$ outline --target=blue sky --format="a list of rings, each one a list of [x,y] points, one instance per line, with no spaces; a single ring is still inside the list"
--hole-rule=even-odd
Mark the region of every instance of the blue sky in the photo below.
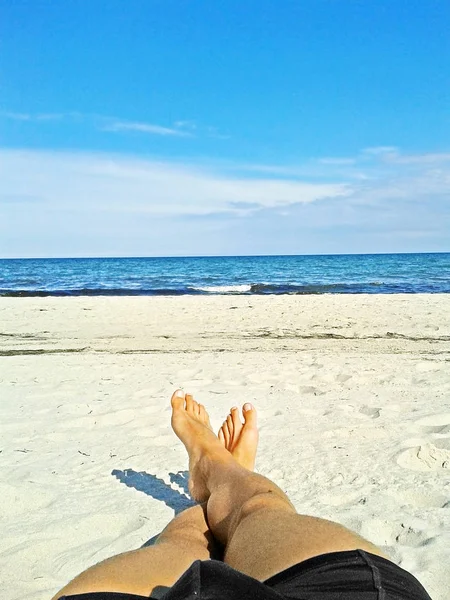
[[[450,251],[450,5],[447,0],[302,0],[255,1],[95,0],[88,2],[0,1],[0,257],[51,256],[113,256]]]

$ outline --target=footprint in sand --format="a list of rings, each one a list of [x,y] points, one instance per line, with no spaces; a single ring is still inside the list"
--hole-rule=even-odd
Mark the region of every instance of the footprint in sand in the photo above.
[[[450,434],[450,413],[441,413],[422,418],[416,421],[416,425],[425,433],[434,434],[438,434],[443,435]]]
[[[435,440],[435,443],[426,443],[406,449],[397,456],[397,464],[403,467],[411,470],[424,472],[431,471],[450,471],[450,437],[449,439]]]
[[[379,418],[380,414],[381,408],[377,407],[372,407],[367,405],[363,405],[359,410],[359,414],[360,413],[364,415],[373,419]]]
[[[445,425],[423,426],[422,428],[425,433],[442,435],[446,435],[450,434],[450,423]]]
[[[322,395],[326,392],[324,392],[313,386],[300,386],[298,391],[302,394],[312,394],[317,396],[318,395]]]
[[[337,382],[344,383],[351,379],[352,377],[352,375],[341,373],[342,374],[338,374],[335,379],[336,379]]]

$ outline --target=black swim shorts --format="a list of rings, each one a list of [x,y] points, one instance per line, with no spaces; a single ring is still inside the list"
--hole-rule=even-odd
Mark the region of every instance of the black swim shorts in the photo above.
[[[161,600],[310,600],[432,600],[415,577],[390,561],[362,550],[330,553],[311,558],[287,569],[263,582],[243,574],[220,561],[195,561],[191,566],[171,588],[158,594]],[[130,594],[102,592],[61,597],[60,600],[142,600],[144,597]]]

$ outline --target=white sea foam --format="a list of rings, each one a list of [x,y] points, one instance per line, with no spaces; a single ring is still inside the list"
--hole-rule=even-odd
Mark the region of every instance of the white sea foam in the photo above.
[[[243,293],[251,291],[251,285],[243,284],[244,285],[216,286],[212,286],[196,287],[192,289],[200,291],[211,293]]]

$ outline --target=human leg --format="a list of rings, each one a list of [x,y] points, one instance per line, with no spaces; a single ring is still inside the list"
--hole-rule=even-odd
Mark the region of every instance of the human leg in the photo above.
[[[208,527],[205,517],[206,505],[197,505],[182,512],[170,522],[158,537],[154,545],[117,555],[91,567],[79,575],[55,595],[53,600],[65,595],[83,594],[101,591],[106,592],[119,592],[147,596],[157,587],[171,587],[195,560],[206,560],[217,554],[217,545]]]
[[[161,533],[153,546],[142,548],[115,556],[91,567],[79,575],[60,591],[53,600],[61,596],[101,591],[121,592],[148,596],[154,588],[159,586],[171,587],[195,560],[206,560],[218,555],[219,549],[216,541],[210,531],[206,519],[206,504],[192,507],[184,511],[172,520]],[[208,416],[203,407],[195,403],[195,416],[202,426],[211,430]],[[192,401],[189,406],[189,411],[194,407]]]
[[[191,493],[198,501],[207,501],[207,520],[213,535],[225,546],[224,561],[238,570],[262,581],[291,566],[312,557],[327,553],[358,549],[383,556],[380,550],[370,543],[337,523],[314,517],[299,515],[283,491],[267,478],[252,472],[243,465],[252,463],[256,449],[256,412],[251,405],[245,405],[244,417],[245,423],[239,427],[234,411],[219,432],[219,440],[195,416],[195,411],[189,408],[195,402],[191,396],[180,393],[172,397],[173,416],[172,421],[173,428],[188,450],[190,466]]]

